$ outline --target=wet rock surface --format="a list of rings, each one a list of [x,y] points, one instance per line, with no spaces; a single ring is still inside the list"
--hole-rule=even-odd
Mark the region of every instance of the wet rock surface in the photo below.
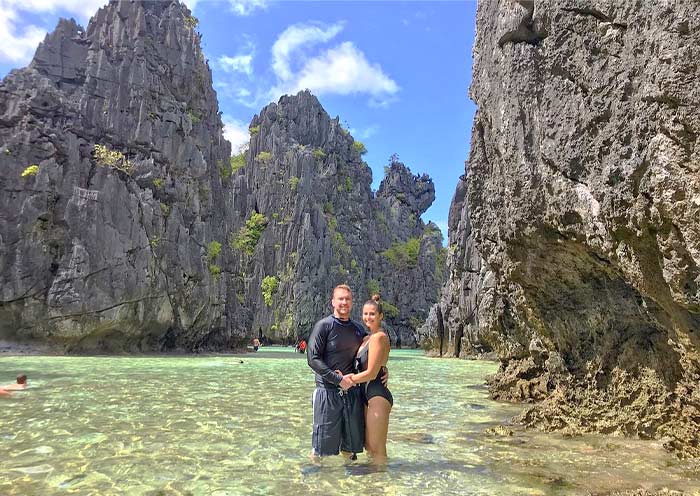
[[[442,335],[444,350],[453,355],[495,350],[502,367],[490,384],[493,396],[503,400],[537,402],[520,420],[540,428],[604,432],[664,440],[680,456],[700,456],[700,290],[700,181],[698,176],[700,119],[695,110],[700,102],[698,59],[700,6],[695,2],[591,2],[551,1],[479,3],[471,96],[478,106],[472,132],[472,146],[465,175],[457,188],[451,217],[448,266],[449,280],[421,335],[433,350]]]

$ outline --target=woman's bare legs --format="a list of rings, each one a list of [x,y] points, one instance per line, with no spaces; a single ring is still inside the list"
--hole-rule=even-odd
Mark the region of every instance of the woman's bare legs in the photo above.
[[[366,425],[365,426],[365,447],[373,463],[378,464],[385,464],[387,459],[386,445],[388,432],[389,416],[392,407],[388,400],[380,396],[375,396],[369,400],[368,405],[365,410]]]

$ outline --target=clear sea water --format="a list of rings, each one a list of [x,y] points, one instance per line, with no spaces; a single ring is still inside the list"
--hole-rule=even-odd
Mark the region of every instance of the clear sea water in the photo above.
[[[257,354],[221,356],[76,357],[0,356],[0,383],[10,383],[19,371],[28,374],[30,389],[0,400],[0,495],[245,495],[571,495],[634,488],[657,489],[665,487],[700,495],[700,476],[690,466],[671,457],[658,443],[597,436],[568,439],[558,435],[515,429],[514,436],[494,436],[485,430],[508,421],[522,407],[491,401],[483,384],[485,376],[496,371],[495,363],[425,358],[415,350],[393,350],[390,359],[390,386],[395,398],[389,429],[389,465],[378,471],[363,457],[348,466],[339,456],[326,460],[320,468],[310,464],[312,374],[303,356],[288,348],[263,348]]]

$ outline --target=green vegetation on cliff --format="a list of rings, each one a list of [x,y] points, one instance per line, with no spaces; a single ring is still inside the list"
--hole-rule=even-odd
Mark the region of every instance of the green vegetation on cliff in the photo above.
[[[279,284],[277,278],[274,276],[265,276],[261,283],[261,288],[263,297],[265,302],[268,307],[272,305],[272,301],[273,295],[277,290]]]
[[[259,239],[268,223],[268,219],[264,215],[254,211],[243,226],[235,236],[232,232],[229,241],[230,248],[241,250],[250,255],[252,255]]]
[[[417,266],[418,262],[418,257],[420,250],[420,239],[414,236],[403,243],[393,243],[390,248],[382,252],[382,255],[397,269],[409,267],[413,268]]]

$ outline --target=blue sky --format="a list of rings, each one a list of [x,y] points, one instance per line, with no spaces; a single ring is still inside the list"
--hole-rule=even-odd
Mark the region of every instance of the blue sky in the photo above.
[[[447,218],[451,200],[468,153],[470,129],[475,108],[467,96],[471,73],[471,52],[474,36],[476,1],[326,1],[312,2],[256,0],[185,0],[200,21],[198,28],[203,37],[203,50],[209,61],[228,137],[236,147],[246,140],[248,123],[263,106],[285,94],[308,88],[315,94],[331,117],[339,116],[341,122],[369,150],[364,158],[373,170],[374,190],[378,187],[390,155],[396,152],[413,173],[427,173],[434,179],[437,200],[422,218],[440,225],[446,240]],[[85,27],[89,18],[107,0],[0,0],[0,76],[4,77],[11,69],[26,66],[46,32],[52,30],[60,17],[73,17]]]

